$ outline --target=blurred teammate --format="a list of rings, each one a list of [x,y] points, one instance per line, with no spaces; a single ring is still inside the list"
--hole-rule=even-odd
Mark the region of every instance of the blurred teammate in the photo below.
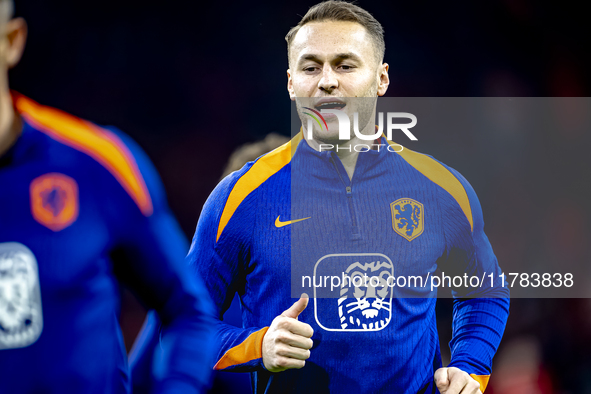
[[[168,209],[163,189],[155,170],[143,152],[127,136],[112,128],[103,128],[55,109],[43,106],[21,95],[9,91],[7,73],[20,59],[25,44],[26,24],[21,18],[12,19],[12,1],[0,0],[0,337],[0,393],[125,393],[129,391],[127,359],[118,323],[119,305],[119,280],[131,287],[148,307],[155,309],[164,323],[158,360],[151,387],[153,392],[201,393],[208,384],[210,371],[207,367],[212,354],[211,302],[199,279],[189,278],[183,259],[187,246],[179,227]]]
[[[260,156],[269,152],[288,142],[289,138],[276,133],[269,133],[263,140],[251,143],[244,144],[244,145],[237,148],[232,154],[228,160],[228,162],[222,174],[221,180],[231,173],[240,169],[247,163],[255,160]]]
[[[157,346],[158,338],[156,334],[160,321],[154,313],[148,313],[139,336],[138,336],[130,353],[129,359],[133,380],[133,393],[142,393],[146,391],[145,388],[149,381],[150,370],[154,360],[154,350]],[[221,180],[231,173],[240,169],[247,163],[256,159],[260,156],[288,142],[290,138],[274,133],[270,133],[262,140],[251,143],[247,143],[239,147],[232,153],[222,174]],[[239,387],[243,387],[243,382],[238,375],[234,382],[228,382],[227,375],[222,376],[214,374],[211,390],[213,392],[224,392],[231,388],[227,385],[234,385],[236,391]],[[234,308],[226,309],[225,320],[228,321],[228,315],[234,314],[239,322],[240,311],[238,305],[234,304]]]

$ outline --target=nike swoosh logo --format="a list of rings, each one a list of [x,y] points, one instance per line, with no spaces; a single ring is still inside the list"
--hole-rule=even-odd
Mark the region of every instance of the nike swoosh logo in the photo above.
[[[275,226],[278,228],[282,227],[298,222],[305,220],[312,218],[310,217],[299,219],[282,222],[280,220],[280,214],[275,221]]]

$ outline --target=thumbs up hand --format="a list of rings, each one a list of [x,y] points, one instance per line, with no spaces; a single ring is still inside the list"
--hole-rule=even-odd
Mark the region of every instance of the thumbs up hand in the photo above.
[[[274,319],[263,339],[262,349],[263,361],[265,368],[271,372],[279,372],[287,369],[302,368],[305,364],[305,360],[310,357],[310,350],[313,346],[313,342],[311,338],[313,334],[313,330],[311,326],[297,320],[300,313],[307,307],[308,301],[308,295],[302,294],[301,298],[288,309]]]

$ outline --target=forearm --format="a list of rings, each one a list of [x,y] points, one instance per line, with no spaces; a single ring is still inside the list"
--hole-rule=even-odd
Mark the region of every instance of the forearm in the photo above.
[[[214,369],[235,372],[249,372],[258,371],[264,369],[262,358],[262,344],[263,338],[269,327],[247,328],[245,329],[232,326],[219,321],[216,325],[216,332],[215,336],[218,347],[217,356]]]
[[[209,385],[211,373],[212,356],[215,351],[214,334],[211,321],[196,322],[193,318],[191,322],[179,320],[170,326],[163,326],[160,343],[156,346],[152,371],[154,378],[155,393],[168,392],[173,387],[177,389],[173,392],[190,393],[200,393],[205,391]],[[183,387],[183,391],[177,391]],[[210,328],[205,328],[206,324]]]
[[[212,315],[203,313],[198,316],[177,316],[167,324],[163,325],[155,311],[150,311],[143,328],[134,345],[129,357],[129,363],[131,372],[134,392],[167,393],[205,393],[210,383],[210,377],[217,349],[217,345],[215,341],[215,321]]]
[[[450,345],[452,356],[449,366],[458,368],[470,374],[481,375],[490,375],[492,368],[492,360],[499,346],[505,327],[509,313],[509,298],[474,298],[472,299],[454,299],[453,335]]]

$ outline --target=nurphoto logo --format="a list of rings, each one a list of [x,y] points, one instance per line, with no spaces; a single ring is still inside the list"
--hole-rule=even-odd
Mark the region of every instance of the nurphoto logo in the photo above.
[[[311,140],[315,121],[320,129],[328,130],[328,125],[323,115],[331,114],[337,117],[339,128],[339,140],[350,140],[351,136],[351,124],[348,114],[339,109],[322,109],[318,110],[308,107],[302,107],[304,115],[308,115],[307,122],[307,138]],[[419,140],[408,130],[417,125],[417,117],[411,113],[403,112],[386,112],[386,136],[389,141],[392,141],[393,130],[401,130],[410,140],[415,141]],[[366,141],[374,141],[380,137],[384,132],[384,112],[378,112],[378,123],[375,134],[364,134],[359,131],[359,112],[353,112],[353,131],[355,136],[361,140]],[[326,150],[333,149],[335,145],[327,144],[320,144],[320,150]],[[396,118],[402,118],[409,119],[411,123],[393,123]],[[358,150],[356,145],[355,150],[359,152],[370,150],[370,146],[365,144],[361,144],[362,149],[364,146],[366,150]],[[398,152],[402,150],[402,146],[394,144],[401,149],[397,150],[390,150],[391,146],[388,146],[389,150]]]

